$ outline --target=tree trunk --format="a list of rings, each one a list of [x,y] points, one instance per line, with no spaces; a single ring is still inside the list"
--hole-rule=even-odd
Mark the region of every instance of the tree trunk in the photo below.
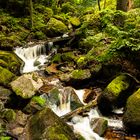
[[[29,0],[29,4],[30,14],[31,26],[32,29],[33,27],[33,5],[32,0]]]
[[[99,12],[101,10],[100,1],[101,0],[98,0],[98,4]]]
[[[132,0],[117,0],[117,5],[116,9],[119,10],[123,10],[121,11],[127,12],[130,8],[131,10],[132,4]]]

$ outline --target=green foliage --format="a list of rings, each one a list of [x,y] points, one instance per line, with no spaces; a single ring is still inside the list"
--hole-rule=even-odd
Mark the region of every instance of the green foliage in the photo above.
[[[62,4],[62,8],[61,11],[65,13],[72,13],[76,12],[76,8],[69,2]]]

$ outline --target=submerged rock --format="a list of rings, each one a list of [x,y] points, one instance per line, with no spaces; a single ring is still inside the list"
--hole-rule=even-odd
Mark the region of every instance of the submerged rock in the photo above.
[[[76,140],[75,136],[71,128],[64,122],[54,113],[49,108],[45,108],[45,109],[39,112],[32,117],[29,121],[27,125],[27,129],[26,138],[28,140],[36,140],[34,139],[40,140],[44,139],[45,140]]]
[[[0,85],[2,85],[6,86],[6,85],[10,83],[8,82],[11,82],[15,76],[13,73],[6,69],[0,66]]]
[[[17,95],[21,96],[23,98],[31,98],[34,94],[35,96],[36,91],[43,85],[43,81],[34,73],[30,74],[25,74],[19,77],[15,80],[10,83],[10,84],[12,88],[12,89],[16,94]]]
[[[102,136],[105,132],[108,126],[108,121],[106,119],[102,118],[93,118],[90,123],[92,130],[100,136]]]
[[[129,90],[130,89],[132,85],[132,81],[130,77],[127,75],[123,74],[118,76],[110,82],[102,94],[99,96],[98,101],[98,106],[101,112],[106,114],[112,111],[113,108],[118,107],[122,107],[125,103],[128,96],[130,95]]]
[[[137,91],[128,98],[126,106],[126,110],[123,117],[123,121],[126,127],[132,131],[135,131],[140,132],[140,87]]]

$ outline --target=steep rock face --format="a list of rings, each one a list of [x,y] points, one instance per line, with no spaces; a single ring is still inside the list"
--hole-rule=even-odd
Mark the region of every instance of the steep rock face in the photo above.
[[[101,95],[99,96],[98,101],[98,106],[101,112],[103,113],[107,113],[111,112],[113,108],[118,107],[120,107],[124,105],[126,101],[127,97],[131,94],[127,91],[131,88],[132,83],[132,79],[128,76],[124,74],[117,76],[116,78],[111,81]]]
[[[48,36],[52,36],[52,37],[61,35],[67,32],[68,31],[67,27],[63,22],[58,20],[54,18],[51,18],[47,24],[46,27],[46,33]]]
[[[76,140],[76,139],[73,132],[71,128],[56,115],[49,108],[45,108],[45,109],[39,112],[32,117],[29,121],[27,125],[27,135],[26,139],[29,140],[61,140]]]
[[[140,87],[137,91],[128,98],[126,106],[126,112],[125,112],[123,117],[123,121],[126,127],[128,127],[128,129],[131,129],[133,131],[138,131],[139,133],[140,129]]]
[[[30,98],[34,95],[35,95],[36,92],[43,84],[42,80],[38,77],[37,77],[33,74],[25,74],[19,77],[15,80],[10,83],[11,86],[13,91],[18,95],[22,97],[23,98]]]

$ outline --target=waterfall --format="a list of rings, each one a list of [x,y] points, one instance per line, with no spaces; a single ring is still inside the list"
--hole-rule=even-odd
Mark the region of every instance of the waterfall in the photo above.
[[[46,49],[44,45],[43,44],[39,44],[34,46],[26,48],[21,47],[17,47],[15,50],[16,55],[20,57],[24,62],[24,66],[22,72],[23,73],[34,71],[39,69],[39,66],[43,65],[47,60]]]

